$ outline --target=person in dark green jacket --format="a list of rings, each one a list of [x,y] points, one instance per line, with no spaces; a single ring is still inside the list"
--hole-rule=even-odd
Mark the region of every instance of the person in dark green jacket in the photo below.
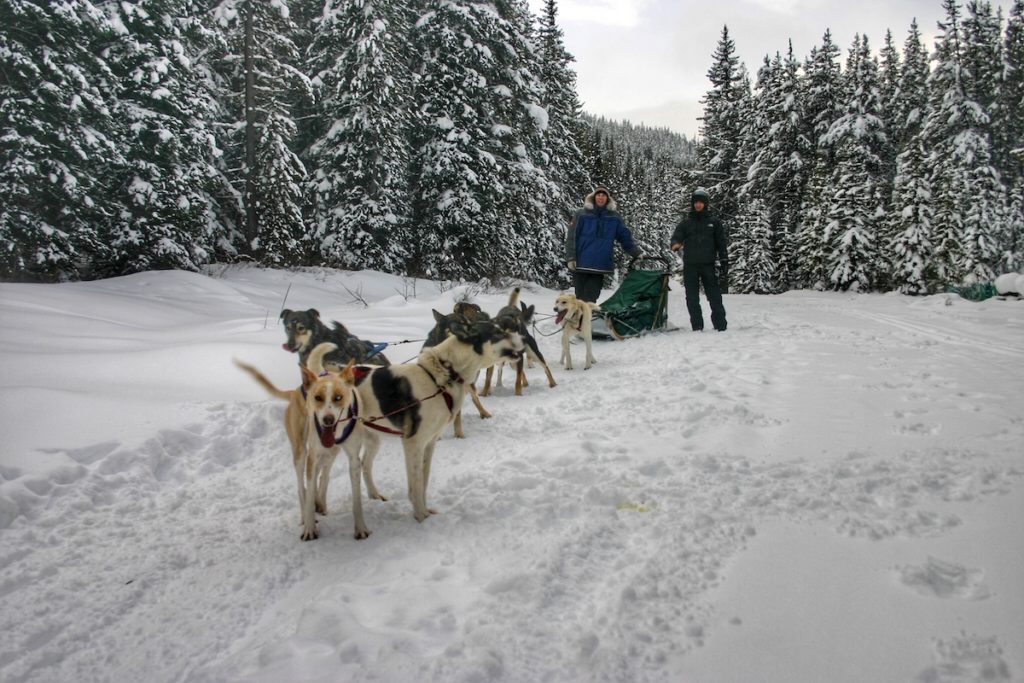
[[[641,253],[618,211],[616,203],[606,188],[598,187],[585,198],[583,209],[577,212],[570,224],[566,237],[565,256],[568,268],[574,274],[575,295],[584,301],[596,302],[601,292],[605,275],[613,272],[614,245],[617,241],[624,251],[635,258]]]
[[[689,215],[681,220],[672,234],[670,247],[672,251],[682,250],[684,268],[683,277],[686,304],[693,331],[703,330],[704,322],[699,297],[700,286],[703,285],[711,310],[711,321],[716,330],[725,331],[728,326],[718,277],[725,279],[728,271],[728,257],[724,224],[709,211],[710,199],[708,191],[700,187],[692,193]],[[715,266],[717,256],[718,273]]]

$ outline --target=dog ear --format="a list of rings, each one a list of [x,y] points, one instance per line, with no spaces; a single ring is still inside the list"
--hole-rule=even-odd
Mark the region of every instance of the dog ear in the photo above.
[[[318,319],[320,318],[320,314],[316,309],[312,308],[311,308],[306,311],[306,313],[314,318]]]
[[[442,323],[446,317],[446,316],[435,309],[432,309],[432,313],[436,323]]]
[[[452,334],[461,339],[466,338],[470,333],[467,322],[460,316],[454,316],[449,324],[449,328]]]
[[[306,367],[300,365],[300,369],[302,377],[302,384],[303,388],[308,390],[311,385],[315,382],[317,378],[315,374]]]
[[[530,322],[535,311],[535,306],[533,305],[527,306],[524,302],[520,302],[522,312],[521,316],[524,323],[528,323]]]
[[[287,316],[291,314],[293,312],[289,309],[283,309],[279,315],[279,319],[283,319]]]
[[[355,384],[354,363],[354,359],[350,359],[346,365],[342,370],[340,374],[343,381],[347,384],[354,386]]]

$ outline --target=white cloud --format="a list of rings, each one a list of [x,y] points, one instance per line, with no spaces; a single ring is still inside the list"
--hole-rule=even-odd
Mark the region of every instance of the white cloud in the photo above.
[[[633,27],[639,25],[644,11],[654,0],[566,0],[559,3],[558,8],[560,22],[565,21],[574,21],[626,27]],[[530,7],[537,15],[543,11],[544,0],[530,0]]]

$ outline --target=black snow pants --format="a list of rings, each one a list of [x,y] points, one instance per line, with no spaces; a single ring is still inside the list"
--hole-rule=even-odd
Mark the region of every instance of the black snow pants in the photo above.
[[[686,304],[693,330],[702,330],[704,326],[704,321],[699,298],[700,287],[703,283],[704,290],[710,305],[712,324],[716,330],[723,331],[727,328],[726,314],[723,303],[721,291],[714,264],[688,264],[684,266],[683,278]]]

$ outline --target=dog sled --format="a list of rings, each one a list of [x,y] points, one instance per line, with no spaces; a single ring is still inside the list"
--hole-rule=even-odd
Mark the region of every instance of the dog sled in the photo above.
[[[630,262],[626,276],[616,291],[606,300],[600,303],[601,311],[594,316],[592,325],[594,338],[610,338],[620,340],[656,331],[671,331],[679,328],[669,326],[667,308],[669,285],[672,268],[668,259],[659,256],[637,258]]]

